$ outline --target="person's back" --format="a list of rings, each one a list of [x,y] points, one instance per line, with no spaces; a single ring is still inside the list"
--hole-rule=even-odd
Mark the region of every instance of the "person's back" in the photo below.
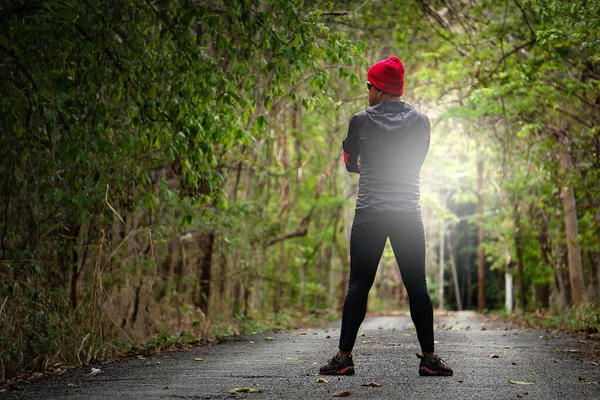
[[[430,133],[429,121],[426,115],[407,103],[396,101],[384,101],[356,114],[351,121],[351,126],[355,124],[358,128],[356,132],[361,157],[359,190],[356,208],[379,212],[414,211],[418,210],[420,197],[420,170],[429,147]]]

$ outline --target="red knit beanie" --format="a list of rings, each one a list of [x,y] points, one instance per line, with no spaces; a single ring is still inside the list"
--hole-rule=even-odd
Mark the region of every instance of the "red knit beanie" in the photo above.
[[[368,81],[379,90],[390,94],[399,96],[403,94],[404,82],[404,74],[405,70],[402,62],[397,56],[392,56],[387,59],[380,61],[373,65],[368,71],[367,76]]]

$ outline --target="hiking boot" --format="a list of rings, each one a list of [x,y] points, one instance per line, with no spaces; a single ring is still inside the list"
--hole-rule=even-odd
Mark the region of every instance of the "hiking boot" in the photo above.
[[[325,365],[320,368],[320,375],[352,375],[355,373],[352,355],[343,355],[341,359],[338,360],[336,355]]]
[[[445,363],[439,356],[435,355],[421,355],[417,354],[417,356],[421,361],[419,367],[419,376],[453,376],[453,370],[445,364]]]

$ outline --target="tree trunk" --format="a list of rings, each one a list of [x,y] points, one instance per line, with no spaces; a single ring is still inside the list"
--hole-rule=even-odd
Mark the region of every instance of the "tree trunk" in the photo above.
[[[232,303],[229,309],[231,310],[231,316],[234,317],[239,314],[242,308],[242,285],[238,277],[234,277],[232,284]]]
[[[211,230],[204,235],[201,235],[202,241],[200,245],[204,251],[199,266],[199,291],[196,304],[205,314],[207,312],[209,296],[210,296],[210,287],[212,260],[215,236],[215,231]]]
[[[460,289],[459,286],[457,269],[456,262],[456,250],[454,244],[453,246],[454,235],[451,236],[448,241],[450,261],[454,285],[454,289],[456,298],[457,307],[458,311],[462,311],[463,309]]]
[[[483,185],[483,172],[484,166],[482,157],[479,153],[477,161],[477,185],[478,207],[478,269],[477,267],[478,275],[478,309],[481,311],[485,309],[485,287],[486,283],[485,278],[485,261],[483,244],[485,240],[484,223],[484,208]]]
[[[340,311],[343,306],[348,287],[349,271],[349,255],[347,249],[349,248],[346,246],[342,246],[338,254],[340,265],[339,272],[338,291],[336,307],[333,308]],[[344,236],[347,244],[349,242],[349,229],[345,227],[349,224],[344,223]],[[344,212],[340,208],[340,213]]]
[[[519,208],[518,199],[514,198],[513,201],[513,214],[515,226],[515,231],[514,238],[517,257],[519,280],[519,286],[521,294],[521,306],[524,311],[528,306],[528,286],[526,280],[524,269],[524,265],[522,247],[522,235],[521,218]]]
[[[131,319],[131,323],[132,327],[135,324],[139,310],[140,296],[141,290],[143,283],[143,278],[140,278],[140,280],[138,286],[136,287],[132,313]]]
[[[599,251],[597,252],[596,253],[596,302],[600,302],[600,251]],[[596,226],[600,226],[600,211],[599,211],[597,212],[596,213]],[[598,247],[600,250],[600,236],[598,239]]]
[[[281,305],[280,300],[282,293],[282,281],[284,278],[283,274],[286,262],[285,245],[285,241],[280,241],[280,253],[279,266],[275,268],[274,275],[274,284],[273,307],[273,312],[276,314],[280,312]]]
[[[542,221],[541,229],[539,229],[538,240],[540,247],[542,257],[546,265],[553,266],[550,257],[550,247],[549,242],[550,238],[548,230],[548,223],[547,216],[539,203],[537,208],[541,217],[541,223]],[[542,308],[549,308],[550,288],[550,284],[540,285],[546,288],[536,287],[536,302],[541,304]],[[562,292],[563,288],[559,286],[559,296],[563,296]],[[536,217],[535,211],[532,211],[532,220]],[[545,295],[545,299],[541,297]]]
[[[438,289],[439,303],[439,309],[443,311],[445,307],[444,296],[444,276],[445,240],[445,224],[443,220],[440,222],[439,245],[439,280],[438,278],[439,285]]]
[[[48,263],[49,267],[48,273],[46,277],[50,287],[56,288],[61,287],[68,288],[67,284],[71,278],[68,271],[76,271],[78,267],[78,249],[77,242],[81,227],[80,225],[73,222],[68,222],[61,225],[61,229],[56,232],[57,237],[61,239],[60,247],[56,253],[56,258],[57,268],[52,267],[52,263]]]
[[[466,297],[466,308],[471,309],[473,305],[472,290],[472,263],[473,259],[470,251],[466,253],[466,283],[465,287]],[[473,239],[471,235],[468,235],[468,249],[472,249]]]
[[[539,285],[535,285],[535,294],[536,304],[537,306],[542,308],[543,309],[548,309],[549,307],[549,298],[550,288],[549,284],[537,284]]]
[[[560,197],[563,207],[567,241],[568,262],[571,293],[571,299],[573,304],[578,304],[582,302],[584,297],[584,282],[580,247],[578,241],[577,209],[573,186],[568,183],[569,175],[574,169],[570,155],[565,147],[561,146],[559,153],[560,157],[560,169],[563,174],[565,181],[561,189]]]
[[[337,258],[335,252],[335,232],[334,234],[333,240],[329,249],[330,257],[329,287],[328,294],[328,304],[333,306],[335,299],[335,273],[337,268],[336,266],[337,262]],[[336,228],[337,222],[337,217],[334,223],[334,233]]]
[[[511,259],[510,252],[507,247],[505,250],[505,304],[506,312],[510,314],[513,310],[513,277],[510,272],[510,267]]]
[[[72,272],[71,277],[70,296],[70,300],[72,308],[76,310],[77,304],[77,284],[80,273],[80,269],[84,266],[78,267],[78,252],[73,249],[72,256]]]
[[[79,235],[81,229],[81,225],[77,224],[73,233],[72,247],[71,251],[71,277],[70,296],[70,300],[72,308],[75,309],[77,306],[77,285],[79,276],[85,260],[82,261],[81,267],[79,267],[79,253],[77,243]]]

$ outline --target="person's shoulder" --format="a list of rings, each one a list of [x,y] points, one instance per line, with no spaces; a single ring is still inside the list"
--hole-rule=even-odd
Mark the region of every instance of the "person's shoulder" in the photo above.
[[[353,115],[350,119],[350,124],[359,124],[363,122],[367,117],[367,111],[365,110],[361,110]]]
[[[423,112],[415,107],[411,105],[407,105],[411,108],[411,110],[428,128],[430,125],[430,121],[426,113]]]
[[[429,119],[428,118],[427,114],[411,104],[405,103],[405,106],[409,112],[412,112],[421,117],[425,119]]]
[[[354,114],[351,118],[351,120],[358,120],[363,119],[367,116],[367,112],[366,110],[362,110]]]

